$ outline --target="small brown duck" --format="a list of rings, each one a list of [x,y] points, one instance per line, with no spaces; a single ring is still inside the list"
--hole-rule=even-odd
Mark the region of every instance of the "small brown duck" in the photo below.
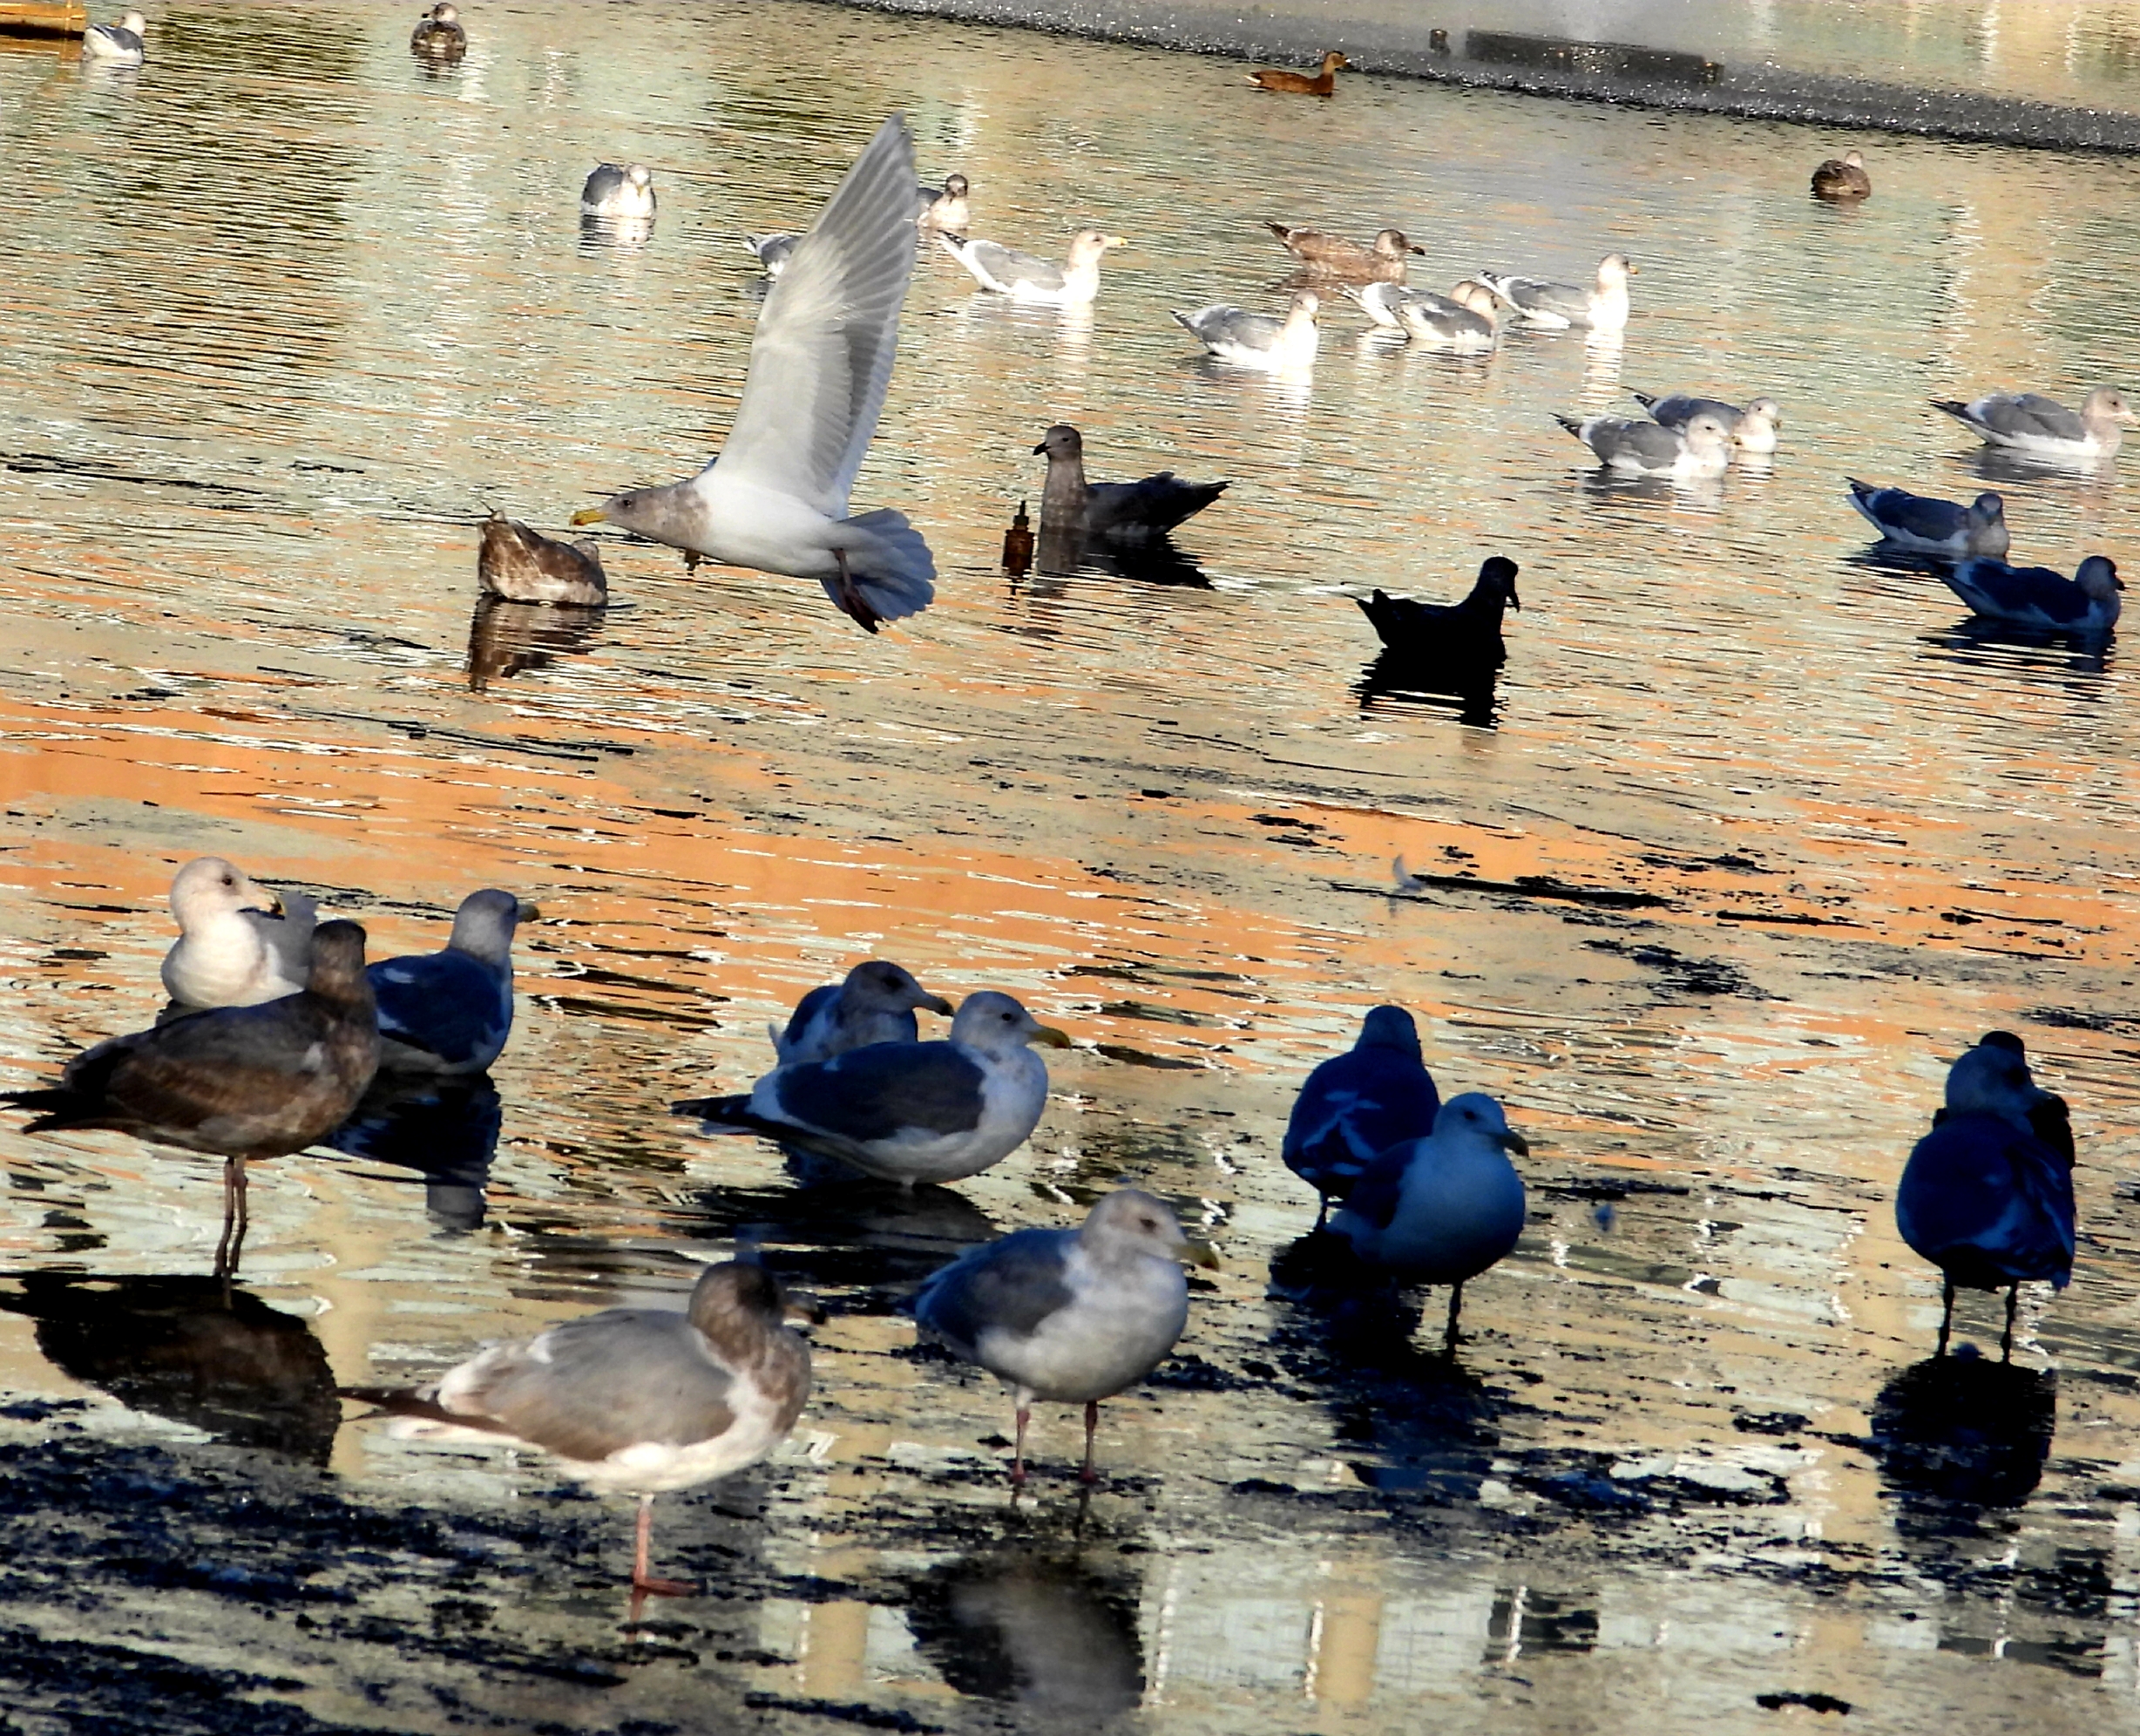
[[[1853,148],[1839,159],[1832,159],[1822,162],[1812,173],[1810,189],[1815,197],[1839,202],[1854,201],[1871,196],[1873,186],[1860,153]]]
[[[589,540],[571,544],[545,537],[528,527],[494,512],[484,522],[478,562],[478,581],[484,592],[515,601],[600,607],[607,602],[606,579],[595,544]]]
[[[1035,539],[1027,511],[1027,501],[1021,500],[1014,518],[1006,531],[1003,545],[1002,565],[1013,577],[1021,576],[1030,569],[1033,557]]]
[[[1304,227],[1294,227],[1267,220],[1264,225],[1297,260],[1318,272],[1357,281],[1404,281],[1408,255],[1424,255],[1426,249],[1410,242],[1402,231],[1390,227],[1380,230],[1369,246]]]
[[[1329,97],[1334,93],[1334,71],[1351,64],[1342,52],[1333,50],[1324,54],[1319,72],[1312,76],[1283,69],[1261,69],[1250,75],[1247,82],[1268,91]]]
[[[429,60],[457,61],[464,56],[469,44],[465,29],[458,21],[457,7],[445,0],[442,0],[418,21],[410,38],[410,51]]]

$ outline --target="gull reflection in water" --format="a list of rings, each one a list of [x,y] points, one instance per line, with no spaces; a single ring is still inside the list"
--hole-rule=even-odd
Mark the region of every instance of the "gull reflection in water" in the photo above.
[[[1014,1546],[961,1557],[912,1584],[906,1617],[918,1649],[956,1692],[1016,1706],[1027,1713],[1082,1722],[1060,1727],[1087,1729],[1138,1708],[1145,1683],[1134,1581],[1114,1584],[1072,1553]]]
[[[502,1100],[487,1075],[442,1079],[381,1075],[347,1121],[324,1142],[344,1153],[419,1171],[424,1181],[427,1212],[442,1229],[469,1232],[481,1226],[485,1214],[484,1191],[502,1127]]]
[[[1378,702],[1391,701],[1453,711],[1463,725],[1490,729],[1497,728],[1498,670],[1473,664],[1457,664],[1421,658],[1416,654],[1386,649],[1365,668],[1354,688],[1362,711],[1372,710]]]
[[[98,1387],[132,1408],[198,1427],[230,1444],[275,1452],[315,1466],[326,1464],[342,1414],[326,1352],[304,1319],[275,1309],[220,1278],[200,1275],[99,1276],[31,1272],[17,1278],[16,1293],[0,1292],[0,1308],[35,1319],[37,1348],[56,1367],[77,1380]]]
[[[556,655],[584,653],[590,648],[606,614],[605,607],[538,603],[521,603],[487,594],[478,598],[471,625],[467,668],[469,689],[483,693],[491,682],[548,667]]]
[[[1080,571],[1109,575],[1157,586],[1210,589],[1210,580],[1195,560],[1164,534],[1137,541],[1086,536],[1080,530],[1043,523],[1036,544],[1035,571],[1048,576],[1068,576]]]
[[[685,1197],[695,1238],[705,1240],[731,1239],[777,1251],[780,1274],[809,1287],[869,1290],[912,1285],[972,1246],[994,1239],[999,1226],[963,1194],[952,1188],[924,1183],[908,1190],[892,1183],[862,1177],[832,1159],[790,1151],[784,1166],[803,1186],[716,1187],[695,1190]]]
[[[593,254],[607,250],[632,250],[645,247],[653,236],[656,219],[653,216],[603,216],[583,214],[579,220],[579,248],[582,254]]]

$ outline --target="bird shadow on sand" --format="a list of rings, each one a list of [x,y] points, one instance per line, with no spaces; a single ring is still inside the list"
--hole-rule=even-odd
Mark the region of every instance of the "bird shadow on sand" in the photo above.
[[[1897,1504],[1899,1529],[1920,1537],[1975,1535],[1986,1511],[2017,1508],[2027,1501],[2043,1475],[2056,1424],[2056,1390],[2054,1374],[1966,1353],[1927,1359],[1895,1373],[1881,1389],[1872,1413],[1871,1435],[1883,1486]]]

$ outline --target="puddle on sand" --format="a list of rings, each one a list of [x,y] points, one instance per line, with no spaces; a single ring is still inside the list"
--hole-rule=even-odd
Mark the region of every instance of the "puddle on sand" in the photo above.
[[[1,1137],[8,1697],[21,1707],[105,1709],[147,1678],[206,1731],[283,1700],[330,1728],[947,1728],[1140,1716],[1154,1730],[1274,1730],[1763,1721],[1757,1695],[1832,1694],[1896,1730],[1988,1715],[2057,1730],[2130,1714],[2140,1335],[2133,1283],[2134,705],[2121,658],[1981,638],[1934,580],[1865,564],[1842,476],[1972,492],[1979,460],[1920,401],[2001,383],[2078,390],[2133,352],[2131,165],[1876,140],[1877,198],[1854,214],[1808,202],[1804,174],[1838,139],[1356,79],[1329,105],[1262,99],[1224,63],[807,8],[486,10],[459,69],[413,66],[403,8],[159,13],[150,64],[114,78],[31,52],[0,57],[24,276],[0,303],[0,444],[12,627],[0,656],[0,970],[11,1081],[153,1015],[172,867],[213,850],[366,922],[382,952],[429,948],[462,892],[498,883],[539,903],[497,1090],[376,1107],[335,1151],[259,1166],[242,1292],[202,1312],[219,1188],[213,1165],[112,1136]],[[809,588],[610,540],[611,608],[529,623],[474,609],[474,521],[491,505],[553,529],[596,492],[684,472],[719,440],[745,361],[758,289],[739,237],[804,217],[878,115],[913,116],[924,172],[971,176],[979,232],[1043,250],[1089,215],[1128,236],[1088,322],[988,306],[941,256],[918,271],[890,406],[855,498],[909,511],[938,551],[941,601],[909,629],[863,642]],[[812,1408],[774,1466],[661,1504],[663,1561],[717,1588],[619,1633],[627,1520],[527,1459],[410,1448],[321,1413],[324,1388],[431,1375],[480,1342],[619,1299],[668,1299],[740,1238],[826,1303]],[[806,1189],[755,1142],[701,1140],[664,1106],[757,1075],[765,1027],[805,987],[878,953],[945,993],[1005,987],[1080,1038],[1031,1149],[955,1190]],[[1442,1082],[1501,1095],[1534,1144],[1531,1233],[1466,1299],[1471,1340],[1451,1369],[1398,1319],[1336,1309],[1297,1265],[1313,1204],[1275,1158],[1291,1088],[1381,999],[1416,1008]],[[914,1351],[902,1299],[958,1247],[1023,1223],[1064,1224],[1120,1177],[1169,1196],[1225,1250],[1177,1359],[1105,1413],[1101,1489],[1070,1483],[1075,1417],[1043,1412],[1036,1492],[1009,1504],[993,1385]],[[2026,1315],[2025,1371],[1956,1393],[1926,1376],[1937,1291],[1892,1232],[1891,1185],[1961,1042],[2009,1025],[2076,1106],[2084,1241],[2072,1289]],[[1167,307],[1275,298],[1268,218],[1415,234],[1429,283],[1494,265],[1572,274],[1620,245],[1643,267],[1625,353],[1541,338],[1454,365],[1358,338],[1337,309],[1311,384],[1240,379],[1190,359]],[[1095,570],[1006,580],[996,551],[1050,422],[1079,424],[1094,474],[1235,478],[1176,540],[1208,587]],[[1598,486],[1548,411],[1621,404],[1622,386],[1776,395],[1789,419],[1774,465],[1699,493]],[[1458,595],[1493,549],[1525,568],[1490,729],[1364,684],[1378,648],[1350,594]],[[2062,566],[2124,545],[2135,520],[2116,471],[1998,479],[2022,554]],[[654,164],[663,208],[640,246],[580,237],[573,197],[601,159]]]

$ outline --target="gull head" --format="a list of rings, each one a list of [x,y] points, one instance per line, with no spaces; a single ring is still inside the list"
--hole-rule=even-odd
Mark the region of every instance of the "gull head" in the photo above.
[[[366,931],[356,922],[340,919],[322,924],[313,931],[310,964],[309,991],[333,1000],[370,1000],[370,988],[365,975]]]
[[[1416,1058],[1421,1055],[1421,1046],[1413,1018],[1405,1007],[1387,1004],[1372,1008],[1365,1016],[1355,1048],[1381,1048],[1396,1050]]]
[[[1033,1043],[1066,1049],[1073,1045],[1066,1033],[1038,1022],[1012,996],[996,991],[983,991],[967,997],[957,1010],[949,1040],[988,1055],[1002,1056]]]
[[[1987,491],[1978,496],[1968,509],[1969,514],[1979,523],[1986,526],[2003,523],[2003,499],[1997,492]]]
[[[1073,237],[1068,252],[1068,263],[1073,267],[1097,265],[1107,249],[1128,245],[1126,238],[1109,234],[1096,229],[1086,229],[1079,232]]]
[[[1712,415],[1703,414],[1691,418],[1684,431],[1685,443],[1689,450],[1700,453],[1712,452],[1727,445],[1731,437],[1721,421]]]
[[[497,965],[508,962],[517,925],[538,914],[533,905],[524,904],[511,893],[494,888],[476,891],[463,900],[455,915],[449,946],[455,950]]]
[[[1755,419],[1764,422],[1771,428],[1780,428],[1782,420],[1780,405],[1773,399],[1764,396],[1755,398],[1748,404],[1743,413],[1742,420]]]
[[[923,1008],[948,1018],[953,1016],[954,1009],[949,1001],[925,990],[908,971],[890,960],[873,960],[854,966],[843,980],[843,997],[870,1010],[901,1011]]]
[[[457,7],[445,0],[440,0],[440,3],[436,4],[432,7],[429,15],[432,22],[442,24],[451,24],[458,21]]]
[[[599,506],[582,509],[574,513],[570,522],[575,526],[606,521],[657,540],[674,542],[679,547],[689,545],[678,539],[677,504],[679,492],[689,488],[689,482],[680,485],[661,485],[631,490],[610,497]]]
[[[1208,1244],[1186,1238],[1175,1212],[1164,1202],[1141,1190],[1123,1188],[1109,1192],[1094,1205],[1079,1233],[1087,1249],[1104,1260],[1134,1255],[1148,1255],[1171,1261],[1187,1259],[1207,1268],[1216,1268],[1216,1255]]]
[[[243,911],[278,917],[285,913],[281,899],[221,858],[200,858],[186,865],[174,878],[170,894],[171,909],[182,932],[203,921]]]
[[[1500,303],[1486,287],[1468,278],[1457,283],[1449,293],[1450,299],[1493,324],[1498,325],[1500,315]]]
[[[2008,1032],[1989,1032],[1951,1066],[1945,1086],[1945,1105],[1951,1114],[1988,1114],[2026,1128],[2029,1111],[2049,1095],[2035,1086],[2021,1040]]]
[[[2140,417],[2133,411],[2122,390],[2110,385],[2102,385],[2091,390],[2082,408],[2081,414],[2085,422],[2111,421],[2127,426],[2140,425]]]
[[[2081,564],[2075,576],[2075,582],[2082,593],[2096,602],[2112,602],[2123,587],[2113,561],[2107,557],[2097,555],[2086,558]]]
[[[1520,612],[1521,607],[1516,588],[1516,580],[1520,569],[1515,562],[1507,557],[1492,556],[1483,563],[1479,574],[1480,582],[1499,594],[1504,605]]]
[[[129,10],[119,19],[119,27],[139,37],[145,35],[147,22],[140,11]]]
[[[1862,169],[1866,166],[1861,153],[1854,148],[1846,152],[1842,160],[1846,167]]]
[[[1320,297],[1312,290],[1303,289],[1297,292],[1292,298],[1289,316],[1300,315],[1311,323],[1315,322],[1321,305]]]
[[[1623,286],[1629,277],[1639,274],[1639,270],[1626,255],[1615,253],[1605,256],[1600,262],[1597,273],[1597,280],[1601,287]]]
[[[1432,1137],[1438,1142],[1446,1136],[1486,1142],[1502,1150],[1527,1156],[1530,1149],[1523,1137],[1509,1128],[1501,1105],[1483,1093],[1466,1093],[1442,1105],[1434,1122]]]
[[[762,1331],[784,1326],[788,1315],[788,1300],[777,1278],[753,1259],[739,1259],[710,1265],[701,1271],[692,1292],[686,1313],[695,1328],[719,1344],[733,1335],[738,1325],[751,1325]]]
[[[1081,437],[1075,428],[1067,424],[1058,424],[1050,427],[1033,450],[1034,455],[1045,455],[1052,460],[1081,458]]]
[[[1379,230],[1374,239],[1371,248],[1375,254],[1385,258],[1400,259],[1407,254],[1425,256],[1426,249],[1410,242],[1402,231],[1392,227]]]
[[[943,193],[946,198],[954,200],[964,197],[969,193],[969,182],[963,173],[954,172],[945,177],[943,186]]]
[[[625,178],[629,184],[636,189],[643,191],[650,187],[652,177],[650,169],[646,165],[634,163],[629,166],[626,171]]]

